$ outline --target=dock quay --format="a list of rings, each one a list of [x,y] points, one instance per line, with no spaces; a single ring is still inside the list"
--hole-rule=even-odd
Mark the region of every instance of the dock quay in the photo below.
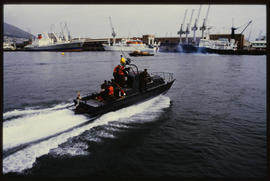
[[[203,53],[229,55],[266,55],[266,49],[253,49],[245,45],[246,43],[243,36],[239,34],[235,34],[235,39],[237,43],[237,50],[229,50],[211,49],[207,49],[207,52],[200,52]],[[180,37],[156,37],[153,35],[144,35],[141,37],[132,37],[142,41],[143,43],[148,44],[152,42],[157,42],[160,44],[159,51],[162,52],[176,52],[180,42]],[[90,38],[75,38],[72,40],[80,40],[84,41],[84,43],[81,51],[105,51],[103,44],[113,43],[113,38],[96,38],[98,39]],[[188,45],[194,45],[195,49],[198,49],[198,45],[200,41],[201,37],[196,37],[195,43],[192,37],[187,38],[182,37],[181,44]],[[29,41],[17,42],[15,50],[4,50],[7,51],[25,51],[24,47]],[[225,38],[230,39],[230,34],[210,34],[210,40],[216,40],[220,38]],[[127,37],[121,38],[115,38],[115,42],[119,42],[123,39],[128,39]],[[191,51],[185,53],[197,53],[200,51]]]
[[[94,39],[86,38],[85,40],[84,38],[83,51],[105,51],[103,45],[101,45],[108,42],[108,39],[104,38],[100,39]]]
[[[231,50],[223,50],[213,49],[209,49],[207,52],[207,53],[214,54],[230,55],[266,55],[266,50],[261,50],[251,49],[247,49]]]

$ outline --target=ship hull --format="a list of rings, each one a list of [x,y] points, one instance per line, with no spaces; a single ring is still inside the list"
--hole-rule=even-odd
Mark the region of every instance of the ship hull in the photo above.
[[[127,96],[123,99],[117,100],[106,104],[99,107],[95,108],[91,106],[86,103],[81,102],[78,107],[74,110],[76,114],[80,114],[85,113],[89,114],[91,116],[96,116],[101,115],[108,112],[115,111],[119,109],[123,108],[136,104],[140,103],[153,98],[159,95],[164,94],[168,91],[174,82],[176,80],[174,80],[165,84],[152,88],[142,92],[138,92],[129,96]]]
[[[197,53],[199,51],[198,47],[191,44],[187,44],[171,43],[164,43],[160,45],[159,50],[161,52],[171,52],[188,53]]]
[[[155,52],[156,49],[155,48],[141,47],[137,46],[139,47],[127,46],[123,46],[111,45],[113,46],[107,45],[103,45],[105,51],[127,51],[132,52],[137,50],[142,51],[151,52]]]
[[[81,42],[73,42],[69,43],[65,43],[57,44],[42,46],[31,46],[25,47],[25,50],[30,51],[82,51],[83,49],[83,43]]]

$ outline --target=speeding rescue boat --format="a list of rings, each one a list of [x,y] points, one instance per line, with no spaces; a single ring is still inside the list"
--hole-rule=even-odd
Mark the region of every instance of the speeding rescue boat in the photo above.
[[[88,114],[91,116],[98,116],[108,112],[115,111],[119,109],[127,107],[135,104],[140,103],[155,97],[159,95],[167,93],[170,88],[175,80],[172,73],[164,72],[154,72],[149,74],[148,82],[142,82],[143,79],[141,77],[143,71],[139,71],[136,65],[130,63],[130,59],[128,57],[127,61],[126,66],[129,70],[127,76],[127,85],[122,88],[121,89],[125,92],[125,96],[115,97],[112,99],[106,100],[102,100],[98,99],[101,93],[93,93],[79,99],[74,99],[75,106],[76,106],[74,110],[76,114]]]

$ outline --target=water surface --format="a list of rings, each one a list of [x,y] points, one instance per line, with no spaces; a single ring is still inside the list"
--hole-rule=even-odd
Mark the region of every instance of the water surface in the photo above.
[[[137,64],[141,69],[147,68],[149,72],[157,72],[162,71],[174,73],[176,81],[166,95],[157,97],[144,103],[108,113],[92,121],[88,116],[76,115],[66,107],[70,106],[78,90],[84,95],[90,92],[99,91],[100,84],[106,79],[111,79],[113,69],[119,62],[121,55],[117,52],[67,52],[63,55],[59,52],[4,52],[4,83],[3,164],[3,171],[6,176],[18,175],[22,176],[55,177],[79,177],[138,178],[183,177],[256,178],[267,176],[266,150],[266,56],[242,56],[195,54],[160,53],[152,57],[135,57],[133,63]],[[44,137],[60,133],[45,140],[34,141]],[[76,127],[79,123],[83,126]],[[68,132],[60,132],[68,129]]]

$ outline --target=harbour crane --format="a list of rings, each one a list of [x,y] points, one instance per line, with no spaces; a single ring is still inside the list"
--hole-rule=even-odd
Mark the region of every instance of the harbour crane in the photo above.
[[[190,26],[192,19],[194,11],[194,9],[192,9],[190,20],[188,24],[187,23],[186,33],[185,31],[186,37],[186,41],[185,39],[186,43],[188,43],[188,34],[190,33],[189,28],[190,30]]]
[[[202,40],[204,37],[204,32],[206,29],[206,24],[208,17],[210,6],[209,4],[208,6],[208,10],[207,8],[206,16],[203,20],[203,24],[201,28],[200,26],[200,30],[202,30]]]
[[[185,12],[182,24],[181,25],[180,30],[176,33],[180,35],[180,43],[182,43],[182,34],[185,34],[185,31],[183,31],[183,25],[185,22],[187,12],[187,8],[185,11]]]
[[[112,31],[113,40],[113,44],[115,44],[115,40],[116,34],[112,23],[111,16],[109,18],[110,24]]]
[[[246,29],[252,22],[252,20],[250,20],[245,27],[240,34],[244,34],[243,33]]]
[[[238,27],[234,27],[234,25],[232,25],[231,30],[231,38],[234,39],[235,39],[235,30],[236,30],[244,26],[245,25],[246,25],[244,29],[242,30],[240,34],[244,34],[243,33],[246,29],[252,22],[252,20],[249,21],[249,22],[242,25]]]
[[[196,43],[196,34],[197,28],[198,30],[197,24],[200,14],[201,8],[201,4],[198,11],[197,19],[196,17],[194,25],[192,28],[193,34],[193,42]]]

